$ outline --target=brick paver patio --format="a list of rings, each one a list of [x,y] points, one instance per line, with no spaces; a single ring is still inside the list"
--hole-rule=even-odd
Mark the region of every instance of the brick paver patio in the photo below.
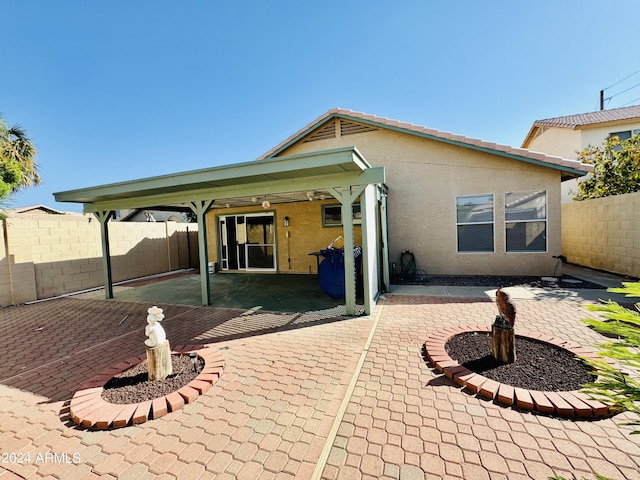
[[[594,471],[615,479],[640,479],[640,437],[629,435],[630,428],[616,424],[628,417],[589,421],[560,419],[502,407],[469,394],[431,368],[423,359],[422,344],[429,334],[445,326],[490,323],[495,316],[495,305],[485,300],[390,295],[370,317],[344,318],[165,305],[165,328],[172,344],[215,344],[226,360],[222,378],[195,402],[178,411],[140,425],[109,431],[90,431],[77,428],[68,417],[69,400],[84,381],[123,359],[144,353],[146,304],[68,298],[0,310],[0,480],[20,478],[91,479],[103,478],[330,479],[418,479],[427,478],[504,479],[590,476]],[[518,301],[518,326],[592,346],[605,339],[579,322],[592,313],[571,301]]]

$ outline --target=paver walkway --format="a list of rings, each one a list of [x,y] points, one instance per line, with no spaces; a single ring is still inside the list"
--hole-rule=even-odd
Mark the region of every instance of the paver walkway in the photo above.
[[[222,378],[194,403],[164,417],[136,426],[110,431],[86,431],[73,426],[68,417],[68,401],[83,381],[125,358],[143,353],[146,304],[67,298],[31,305],[0,309],[0,480],[23,478],[81,479],[112,478],[256,479],[260,478],[389,479],[440,478],[491,479],[544,478],[553,474],[578,477],[596,472],[617,479],[640,479],[640,438],[628,436],[630,428],[616,425],[624,416],[591,422],[564,420],[503,408],[467,394],[431,369],[422,356],[422,344],[429,333],[448,325],[493,322],[496,307],[488,300],[391,295],[368,317],[346,318],[317,315],[278,314],[213,308],[166,305],[164,325],[172,344],[215,343],[226,359]],[[579,321],[591,313],[575,302],[524,300],[518,302],[518,325],[590,345],[604,340]]]

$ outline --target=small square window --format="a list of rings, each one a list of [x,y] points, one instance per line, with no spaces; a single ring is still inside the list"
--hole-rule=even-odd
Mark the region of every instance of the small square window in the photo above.
[[[322,223],[324,227],[342,226],[342,209],[341,205],[322,205]],[[352,206],[353,216],[353,225],[361,224],[361,209],[360,204],[355,204]]]

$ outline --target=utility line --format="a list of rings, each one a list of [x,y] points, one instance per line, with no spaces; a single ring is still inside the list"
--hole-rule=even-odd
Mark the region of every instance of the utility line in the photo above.
[[[640,97],[636,98],[629,102],[621,106],[624,107],[631,104],[636,102],[636,101],[640,100]]]
[[[617,93],[610,96],[605,99],[608,100],[609,100],[621,94],[640,86],[640,83],[639,83],[635,85]]]
[[[620,80],[609,86],[603,89],[604,90],[610,89],[611,88],[621,83],[627,79],[639,73],[640,73],[640,70],[638,70]]]

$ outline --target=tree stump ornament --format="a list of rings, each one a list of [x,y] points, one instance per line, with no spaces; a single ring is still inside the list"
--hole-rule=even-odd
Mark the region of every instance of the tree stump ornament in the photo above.
[[[492,326],[491,344],[492,355],[496,360],[505,363],[513,363],[516,359],[514,323],[515,325],[516,308],[509,294],[498,288],[496,292],[496,303],[499,314],[496,318]]]
[[[150,381],[157,380],[163,380],[172,373],[171,351],[169,342],[166,338],[166,334],[160,323],[164,318],[163,310],[155,306],[148,309],[147,322],[148,324],[145,329],[145,333],[148,338],[144,341],[148,364],[148,378]]]

